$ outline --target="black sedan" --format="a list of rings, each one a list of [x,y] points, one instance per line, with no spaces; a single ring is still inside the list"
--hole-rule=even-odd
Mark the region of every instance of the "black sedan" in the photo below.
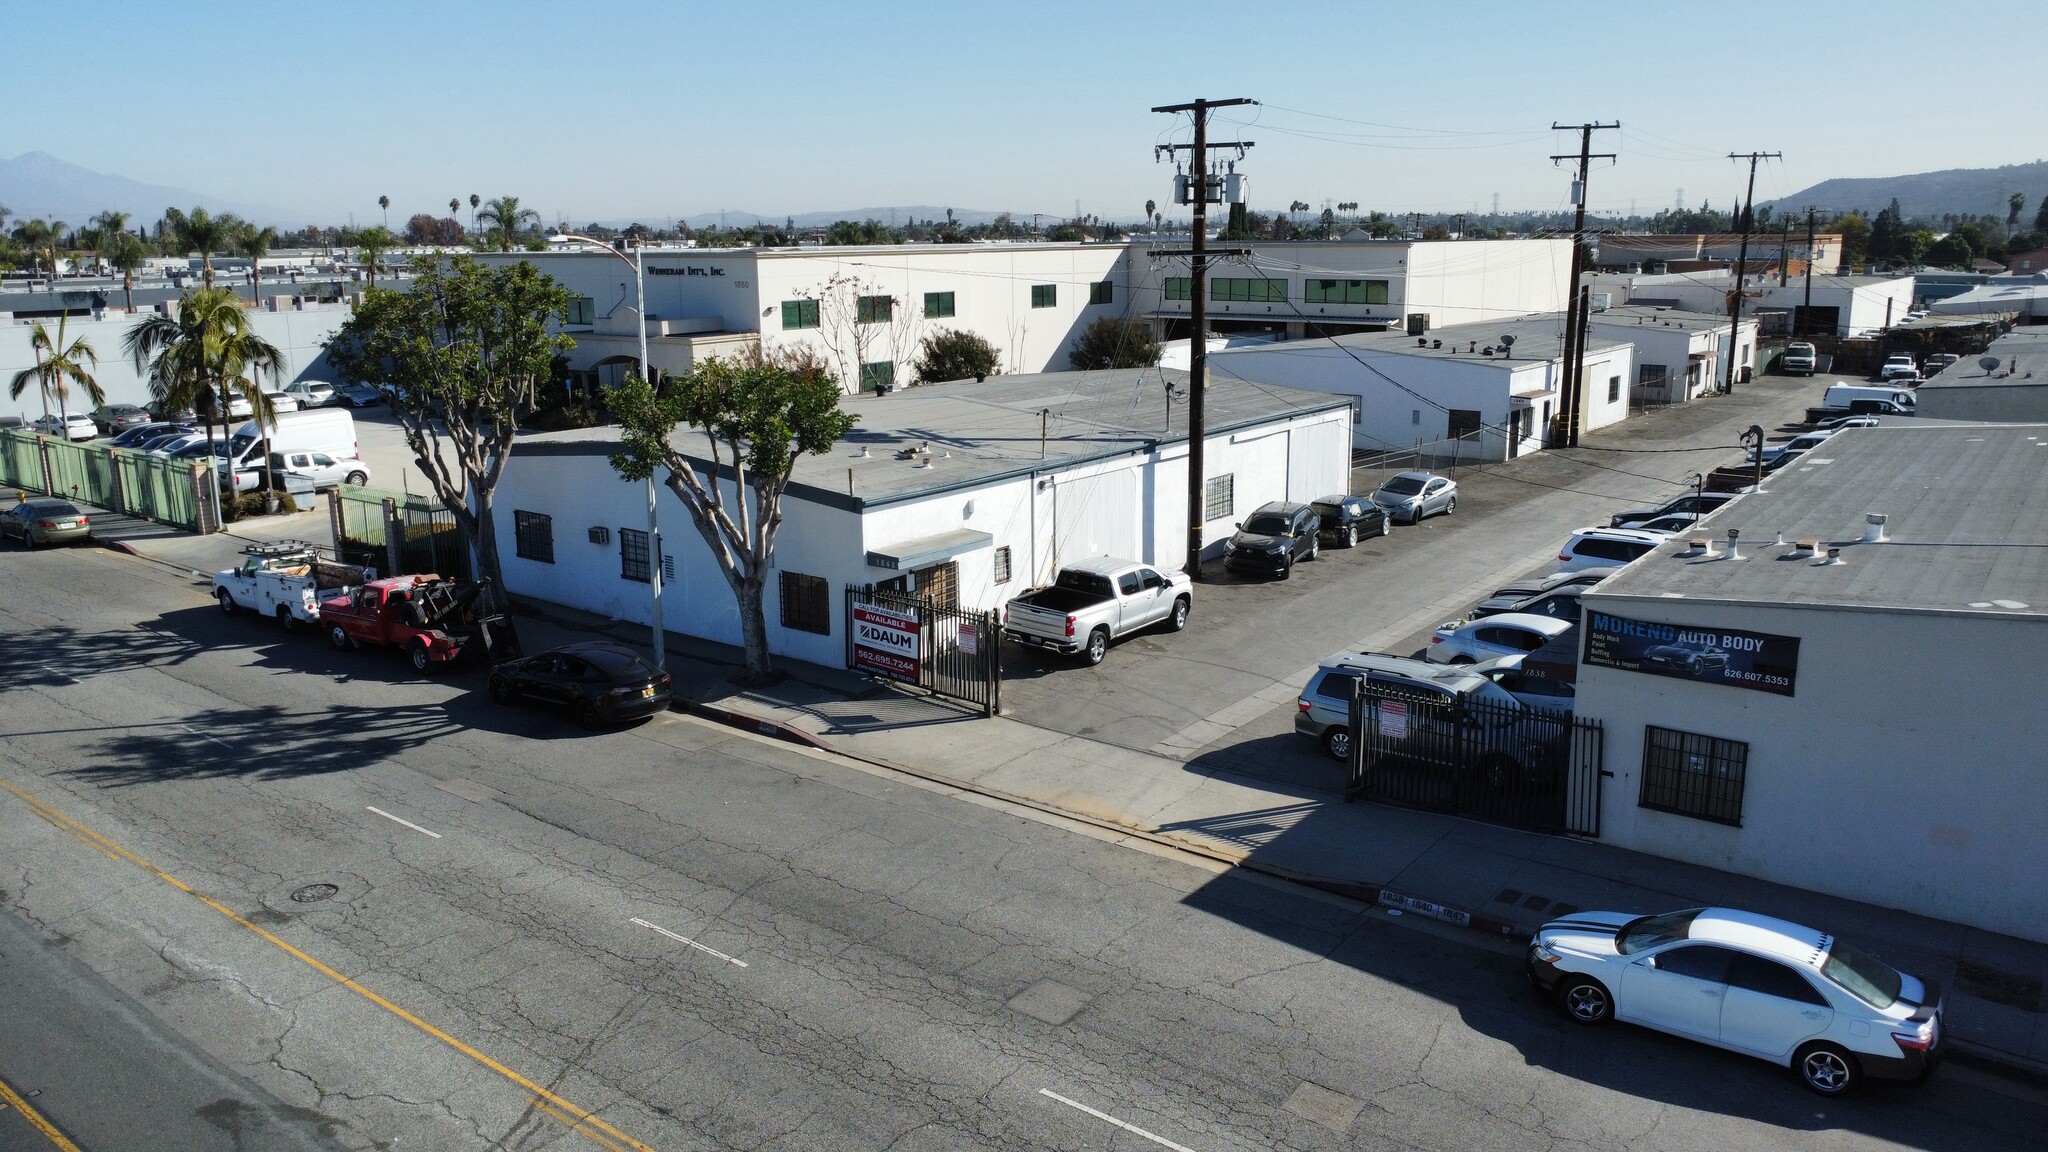
[[[490,673],[489,692],[493,700],[506,706],[523,699],[568,707],[580,725],[593,729],[609,724],[645,717],[668,709],[671,699],[672,680],[668,674],[656,670],[631,648],[603,642],[579,642],[529,657],[500,664]]]
[[[1359,539],[1387,535],[1392,521],[1386,511],[1363,496],[1342,495],[1323,497],[1311,502],[1311,506],[1320,517],[1319,535],[1326,541],[1340,547],[1353,547]]]

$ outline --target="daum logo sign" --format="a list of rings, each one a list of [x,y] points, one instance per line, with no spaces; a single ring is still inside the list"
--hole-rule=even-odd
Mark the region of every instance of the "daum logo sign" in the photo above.
[[[1594,611],[1586,612],[1584,664],[1789,695],[1794,695],[1800,639],[1729,629],[1716,629],[1632,620]]]

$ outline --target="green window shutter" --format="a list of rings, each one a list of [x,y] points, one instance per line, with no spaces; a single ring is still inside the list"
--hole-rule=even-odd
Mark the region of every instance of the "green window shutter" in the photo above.
[[[782,302],[782,321],[784,330],[819,328],[819,306],[816,300],[794,300]]]

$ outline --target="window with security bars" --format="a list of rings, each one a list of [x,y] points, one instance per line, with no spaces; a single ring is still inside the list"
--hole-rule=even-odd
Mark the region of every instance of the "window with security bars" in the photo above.
[[[1000,585],[1008,583],[1012,577],[1012,554],[1010,546],[1002,546],[995,549],[993,564],[993,584]]]
[[[928,292],[923,295],[924,307],[924,317],[929,318],[950,318],[956,315],[956,297],[954,292]]]
[[[820,327],[819,301],[813,300],[793,300],[783,302],[781,306],[782,316],[782,326],[784,330],[811,329]]]
[[[1225,474],[1206,479],[1204,494],[1204,522],[1228,519],[1234,514],[1234,474]]]
[[[515,552],[518,557],[547,563],[554,563],[552,529],[552,517],[515,509]]]
[[[1030,306],[1035,309],[1055,307],[1057,303],[1057,285],[1051,284],[1032,285]]]
[[[882,323],[889,322],[893,316],[893,298],[885,295],[858,296],[856,303],[856,322],[861,324]]]
[[[1089,305],[1105,305],[1113,303],[1114,289],[1113,282],[1109,281],[1091,282]]]
[[[1192,277],[1167,277],[1164,282],[1164,298],[1169,301],[1189,301],[1192,297]]]
[[[824,577],[784,571],[779,574],[780,621],[784,628],[828,636],[831,632],[829,584]]]
[[[1647,725],[1639,806],[1740,827],[1748,743]]]
[[[1388,281],[1357,279],[1312,279],[1304,279],[1304,302],[1309,303],[1344,304],[1384,304],[1388,302]]]
[[[1211,299],[1215,301],[1248,302],[1284,302],[1288,300],[1288,285],[1285,279],[1220,277],[1210,281]]]
[[[651,583],[649,535],[645,532],[622,527],[619,531],[621,564],[621,578],[644,583]]]

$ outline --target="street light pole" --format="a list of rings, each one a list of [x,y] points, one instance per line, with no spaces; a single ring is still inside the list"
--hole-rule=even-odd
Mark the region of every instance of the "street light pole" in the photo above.
[[[646,517],[649,547],[650,623],[653,659],[656,670],[665,672],[665,632],[663,602],[662,540],[658,524],[656,484],[651,471],[645,482]],[[638,358],[642,379],[652,384],[646,324],[643,248],[636,244],[633,258],[629,260],[617,247],[591,237],[566,233],[558,238],[596,244],[634,268],[638,337]]]

